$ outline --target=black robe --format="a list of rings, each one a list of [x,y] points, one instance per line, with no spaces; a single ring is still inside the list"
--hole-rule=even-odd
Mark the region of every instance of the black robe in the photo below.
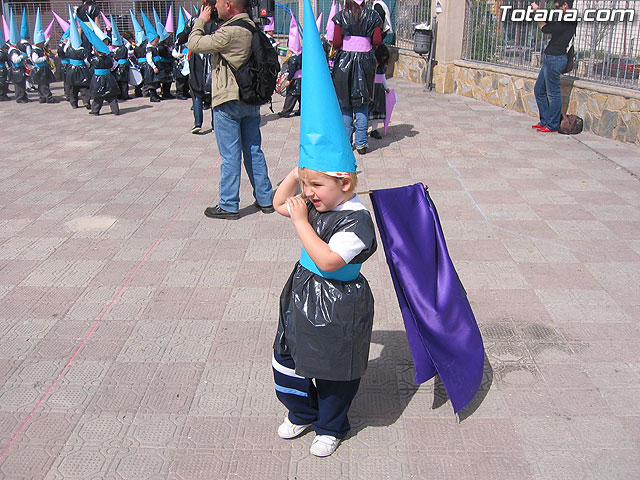
[[[55,81],[55,76],[51,70],[47,62],[45,60],[46,65],[40,66],[34,66],[33,70],[31,74],[32,79],[33,83],[38,84],[49,84]],[[34,46],[32,51],[39,57],[44,57],[44,49],[40,47]]]
[[[4,84],[8,83],[8,70],[7,65],[9,62],[9,58],[6,51],[2,48],[0,48],[0,84]]]
[[[161,83],[170,83],[174,81],[173,72],[175,60],[172,55],[170,48],[165,45],[159,45],[158,48],[158,55],[162,58],[155,63],[159,71],[157,75],[157,80]]]
[[[128,59],[128,50],[126,46],[122,45],[116,48],[111,54],[114,60],[118,63],[118,67],[113,73],[115,77],[118,82],[128,82],[130,65]]]
[[[374,311],[374,300],[367,281],[361,273],[352,281],[343,281],[328,279],[314,273],[297,263],[282,291],[280,298],[280,318],[274,348],[279,354],[291,354],[296,364],[296,374],[306,377],[338,381],[347,381],[359,378],[364,374],[367,366]],[[373,222],[367,210],[351,210],[319,212],[309,203],[309,221],[319,237],[326,242],[337,232],[354,232],[366,246],[353,260],[349,264],[361,264],[375,252],[377,247]]]
[[[89,52],[83,47],[77,49],[71,48],[67,49],[67,57],[72,61],[82,61],[82,65],[74,65],[72,62],[67,69],[66,76],[67,82],[72,86],[84,88],[88,88],[91,80],[91,72],[84,62]]]
[[[93,74],[90,83],[90,98],[103,98],[116,96],[120,94],[120,91],[113,73],[108,73],[103,75]],[[113,60],[111,56],[107,55],[96,55],[90,59],[92,69],[99,69],[110,70],[113,66]]]
[[[159,82],[158,78],[158,74],[155,73],[153,69],[147,62],[141,64],[141,72],[143,76],[143,80],[145,84],[156,84]],[[147,43],[143,57],[146,57],[146,54],[150,51],[154,59],[153,62],[160,71],[159,60],[158,47],[150,45]]]
[[[376,62],[373,49],[367,52],[350,52],[339,49],[334,56],[334,65],[332,73],[335,88],[339,103],[341,108],[354,108],[368,105],[372,99],[376,66]],[[372,38],[375,28],[383,26],[379,14],[370,8],[364,8],[361,13],[361,18],[355,23],[348,10],[342,10],[333,17],[334,24],[341,26],[343,38],[347,36],[359,36]]]
[[[14,47],[10,47],[8,54],[8,62],[10,65],[8,77],[8,80],[10,83],[19,84],[26,80],[26,69],[24,59],[20,50]],[[18,64],[19,66],[14,65],[10,58],[16,53],[20,55],[21,57],[20,63]]]

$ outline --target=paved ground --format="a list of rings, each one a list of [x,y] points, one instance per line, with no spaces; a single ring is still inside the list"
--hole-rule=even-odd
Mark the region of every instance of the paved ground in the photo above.
[[[422,86],[394,80],[400,100],[389,136],[371,143],[373,151],[359,158],[362,190],[425,182],[438,206],[451,254],[468,293],[484,337],[490,367],[478,399],[457,422],[439,384],[413,385],[411,360],[396,301],[381,249],[364,267],[376,297],[376,317],[370,367],[351,412],[353,433],[332,457],[318,460],[307,453],[313,434],[291,441],[280,440],[275,433],[284,413],[273,393],[270,360],[279,292],[300,251],[294,231],[285,218],[256,212],[247,179],[241,188],[243,217],[236,222],[205,219],[202,210],[217,201],[218,158],[214,134],[191,135],[189,104],[177,100],[154,105],[140,99],[125,103],[120,118],[108,114],[95,118],[65,105],[0,103],[0,476],[7,479],[332,479],[630,479],[640,476],[640,180],[640,149],[585,134],[575,137],[538,134],[529,128],[534,119],[462,97],[422,93]],[[299,119],[279,119],[264,108],[263,145],[274,181],[280,180],[297,161]]]

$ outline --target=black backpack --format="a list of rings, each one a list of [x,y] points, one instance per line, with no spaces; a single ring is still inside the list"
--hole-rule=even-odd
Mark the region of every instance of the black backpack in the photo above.
[[[563,115],[562,120],[560,124],[558,129],[558,133],[563,134],[573,135],[581,133],[583,130],[583,119],[579,116],[569,114],[571,115]]]
[[[222,59],[231,70],[238,84],[240,100],[246,104],[261,105],[270,101],[275,90],[277,77],[280,70],[280,66],[277,53],[269,40],[261,30],[243,20],[239,19],[226,26],[240,26],[252,32],[251,54],[247,61],[236,70],[221,55]]]

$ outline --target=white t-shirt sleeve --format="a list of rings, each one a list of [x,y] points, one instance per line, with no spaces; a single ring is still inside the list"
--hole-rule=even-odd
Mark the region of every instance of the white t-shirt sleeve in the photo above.
[[[330,239],[328,243],[331,250],[341,256],[347,264],[367,247],[356,234],[352,232],[336,232]]]

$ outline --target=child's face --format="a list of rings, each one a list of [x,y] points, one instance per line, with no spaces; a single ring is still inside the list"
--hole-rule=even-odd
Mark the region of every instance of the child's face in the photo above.
[[[299,176],[302,186],[303,193],[313,204],[316,209],[321,212],[329,211],[350,199],[354,195],[350,192],[351,182],[351,178],[338,179],[325,175],[313,170],[305,169],[299,169]]]

